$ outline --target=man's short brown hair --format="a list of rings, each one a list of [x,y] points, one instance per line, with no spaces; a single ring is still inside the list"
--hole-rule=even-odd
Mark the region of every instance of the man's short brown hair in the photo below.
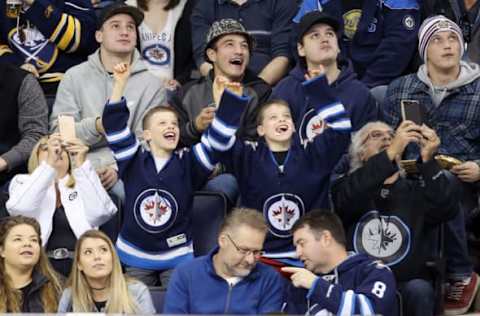
[[[221,226],[219,232],[221,234],[243,225],[245,225],[256,230],[266,233],[268,229],[267,225],[263,216],[260,212],[254,209],[246,208],[234,208],[227,216]]]

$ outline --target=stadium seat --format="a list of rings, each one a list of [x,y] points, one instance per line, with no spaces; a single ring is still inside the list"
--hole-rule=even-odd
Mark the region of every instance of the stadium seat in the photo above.
[[[122,226],[123,218],[123,213],[121,201],[118,197],[112,194],[110,194],[110,196],[112,200],[117,207],[118,210],[116,214],[108,221],[98,228],[102,231],[111,239],[114,244],[115,244],[117,238]]]
[[[205,255],[217,245],[217,237],[219,228],[222,223],[227,211],[227,198],[223,193],[218,192],[199,191],[195,193],[192,208],[192,235],[194,246],[194,256],[200,256]]]
[[[155,309],[157,314],[161,314],[163,312],[164,300],[166,292],[165,290],[161,289],[161,287],[149,287],[150,292]]]

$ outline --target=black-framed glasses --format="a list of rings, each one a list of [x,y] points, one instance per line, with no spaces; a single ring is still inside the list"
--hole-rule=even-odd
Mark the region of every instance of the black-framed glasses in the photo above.
[[[243,255],[243,256],[247,256],[252,255],[256,258],[261,257],[264,253],[264,251],[262,250],[256,250],[246,249],[238,246],[234,241],[229,234],[226,234],[226,235],[230,241],[239,253]]]

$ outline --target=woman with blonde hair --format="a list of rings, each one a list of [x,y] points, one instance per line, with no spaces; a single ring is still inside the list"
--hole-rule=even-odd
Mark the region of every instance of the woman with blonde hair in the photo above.
[[[62,288],[56,273],[51,266],[41,244],[41,238],[40,225],[35,219],[23,216],[11,216],[2,219],[0,223],[0,313],[51,313],[56,311]]]
[[[37,219],[41,227],[43,245],[47,250],[47,254],[56,270],[64,275],[68,276],[73,259],[73,251],[77,238],[87,230],[98,227],[110,219],[116,213],[117,208],[103,187],[93,166],[85,159],[88,148],[78,139],[62,140],[59,133],[41,138],[32,151],[28,164],[29,174],[18,175],[13,178],[9,187],[9,198],[6,204],[7,211],[12,215],[24,215]]]
[[[77,313],[90,312],[121,313],[128,314],[151,314],[155,312],[148,288],[141,282],[128,278],[123,275],[120,262],[111,240],[103,232],[95,230],[89,230],[78,239],[75,249],[75,257],[68,283],[68,287],[64,291],[59,304],[58,312],[62,313],[71,312]]]

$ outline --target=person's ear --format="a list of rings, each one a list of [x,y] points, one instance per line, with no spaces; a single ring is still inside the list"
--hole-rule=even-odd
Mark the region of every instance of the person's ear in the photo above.
[[[300,57],[305,57],[305,52],[304,47],[301,43],[297,43],[297,50]]]
[[[95,33],[95,38],[96,40],[100,45],[103,41],[103,32],[101,30],[97,30]]]
[[[206,52],[209,59],[212,63],[215,63],[216,61],[216,51],[214,49],[210,48],[208,48]]]
[[[225,248],[227,243],[227,238],[224,234],[220,234],[218,237],[218,244],[220,248]]]
[[[145,129],[143,132],[143,139],[147,142],[151,141],[152,137],[152,133],[149,129]]]
[[[265,135],[265,131],[263,125],[262,126],[261,124],[257,126],[257,134],[262,137]]]

